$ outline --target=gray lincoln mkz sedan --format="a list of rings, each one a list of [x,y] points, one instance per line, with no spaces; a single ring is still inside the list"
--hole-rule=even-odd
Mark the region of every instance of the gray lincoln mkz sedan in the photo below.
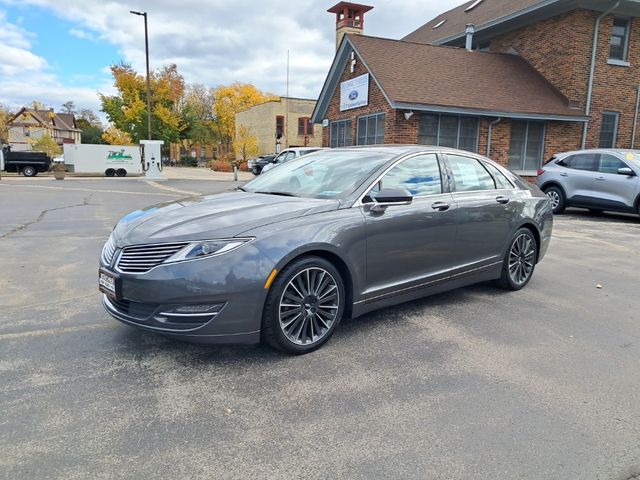
[[[117,224],[102,251],[99,278],[105,308],[115,318],[130,325],[192,341],[250,343],[264,341],[281,350],[297,354],[310,352],[326,342],[344,317],[355,317],[379,308],[482,281],[495,280],[506,289],[519,290],[530,281],[536,264],[545,254],[553,228],[550,200],[538,189],[482,156],[451,149],[411,146],[390,146],[324,150],[287,163],[232,192],[177,201],[132,212]]]

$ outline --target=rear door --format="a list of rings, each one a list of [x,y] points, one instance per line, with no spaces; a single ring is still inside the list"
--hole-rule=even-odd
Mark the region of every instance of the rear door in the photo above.
[[[503,175],[496,181],[490,173],[484,163],[475,158],[457,154],[447,154],[447,162],[452,178],[452,194],[457,207],[457,228],[454,255],[454,270],[450,273],[457,274],[492,266],[501,261],[513,227],[512,219],[516,217],[516,210],[523,208],[521,201],[514,194],[514,188]]]
[[[583,153],[573,155],[557,162],[561,169],[559,175],[561,183],[570,202],[575,203],[581,203],[591,197],[599,158],[599,154],[595,153]]]
[[[623,209],[633,208],[637,193],[638,183],[638,177],[617,174],[620,168],[633,168],[618,157],[612,154],[603,153],[599,155],[598,171],[595,175],[595,178],[592,195],[596,200],[598,205],[604,208],[618,209],[625,210]]]
[[[410,289],[446,277],[449,270],[453,252],[455,231],[455,204],[444,186],[443,170],[436,154],[421,154],[404,160],[390,169],[364,198],[365,205],[361,207],[365,220],[367,239],[367,295],[370,300],[395,293],[403,289]],[[414,195],[412,204],[390,206],[382,212],[372,212],[366,202],[384,187],[404,188]]]

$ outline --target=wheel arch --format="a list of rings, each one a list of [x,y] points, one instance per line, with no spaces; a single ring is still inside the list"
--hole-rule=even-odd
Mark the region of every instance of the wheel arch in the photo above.
[[[564,188],[558,181],[554,180],[549,180],[540,187],[540,189],[544,192],[546,192],[546,188],[547,189],[551,187],[556,187],[560,189],[564,195],[566,201],[567,197],[566,191]]]
[[[353,308],[354,286],[353,275],[347,262],[337,253],[327,248],[323,248],[318,246],[314,246],[308,249],[295,252],[283,259],[276,268],[280,272],[293,262],[305,257],[309,257],[314,256],[319,257],[329,262],[337,269],[341,276],[344,284],[346,297],[344,313],[344,318],[351,318]]]

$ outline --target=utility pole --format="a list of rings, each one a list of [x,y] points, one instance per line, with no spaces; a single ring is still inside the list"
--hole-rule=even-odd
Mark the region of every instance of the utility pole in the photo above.
[[[146,67],[146,86],[147,114],[148,132],[147,139],[150,140],[152,139],[151,128],[151,98],[150,79],[149,56],[148,33],[147,16],[147,12],[130,11],[132,14],[144,17],[145,43]]]

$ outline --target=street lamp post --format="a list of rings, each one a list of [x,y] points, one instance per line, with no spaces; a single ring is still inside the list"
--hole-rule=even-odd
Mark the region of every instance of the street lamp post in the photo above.
[[[148,33],[147,20],[147,12],[130,11],[130,13],[136,15],[144,17],[145,41],[146,69],[146,85],[147,107],[148,140],[152,140],[151,131],[151,101],[150,82],[149,59]]]

